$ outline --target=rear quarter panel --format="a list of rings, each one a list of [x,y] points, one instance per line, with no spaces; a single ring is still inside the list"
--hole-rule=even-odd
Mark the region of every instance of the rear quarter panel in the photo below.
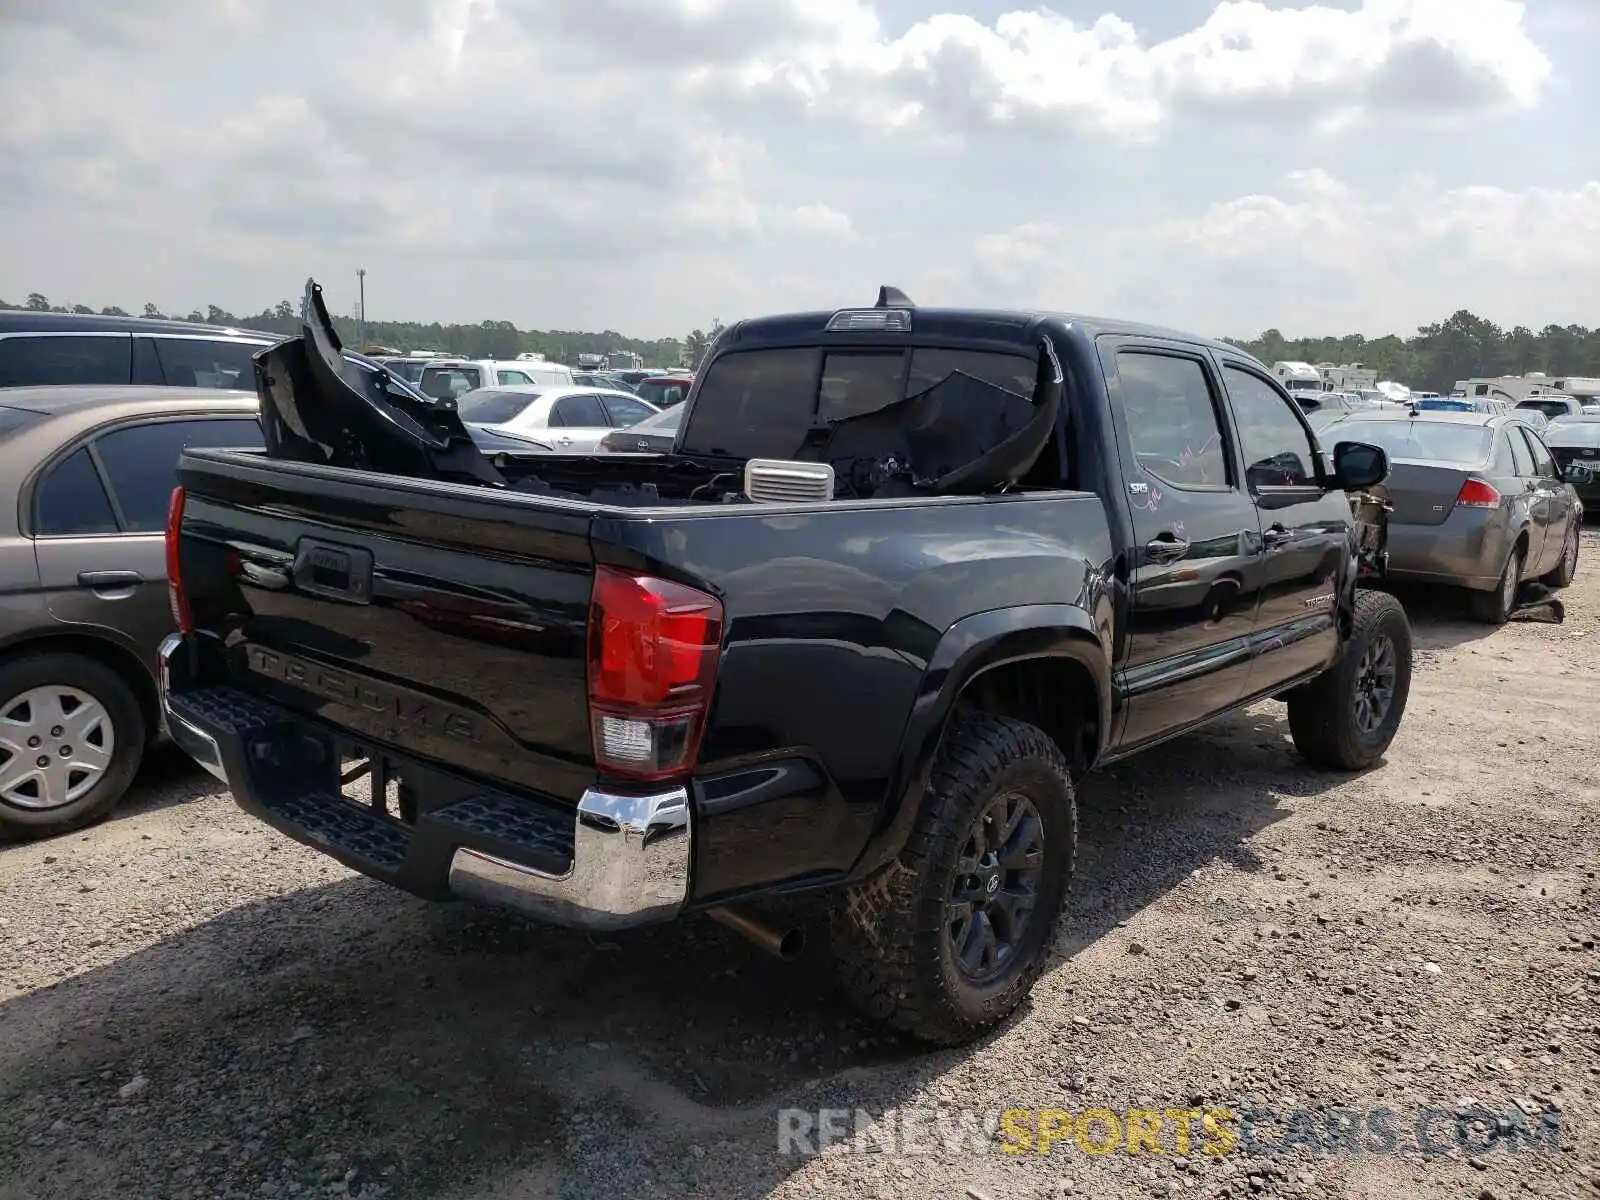
[[[956,622],[974,614],[1028,605],[1067,604],[1096,615],[1109,661],[1112,615],[1106,579],[1112,553],[1101,500],[1086,493],[1042,493],[995,497],[778,509],[756,516],[747,505],[730,514],[596,520],[597,558],[659,571],[711,588],[723,597],[727,625],[716,700],[697,770],[702,809],[714,815],[696,858],[729,890],[767,878],[818,876],[845,871],[856,861],[894,794],[903,738],[941,639]],[[786,798],[773,804],[762,794],[766,782]]]

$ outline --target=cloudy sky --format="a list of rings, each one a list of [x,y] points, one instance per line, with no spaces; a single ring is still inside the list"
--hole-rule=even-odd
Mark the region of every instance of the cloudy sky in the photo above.
[[[41,291],[57,302],[258,311],[316,276],[346,311],[366,267],[369,317],[459,320],[669,336],[746,314],[870,301],[879,283],[897,284],[919,302],[1039,307],[1126,315],[1220,334],[1406,331],[1464,306],[1505,324],[1600,324],[1600,0],[1323,0],[1322,4],[1195,0],[1057,0],[1047,9],[998,0],[317,0],[0,0],[0,298]]]

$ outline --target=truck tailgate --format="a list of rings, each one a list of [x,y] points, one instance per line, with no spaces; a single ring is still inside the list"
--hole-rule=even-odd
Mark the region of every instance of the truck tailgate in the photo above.
[[[587,710],[585,655],[588,608],[594,568],[589,536],[592,512],[581,504],[482,489],[465,496],[460,488],[279,461],[255,462],[249,453],[201,454],[182,458],[184,582],[197,626],[225,637],[232,684],[381,745],[574,804],[595,777]]]

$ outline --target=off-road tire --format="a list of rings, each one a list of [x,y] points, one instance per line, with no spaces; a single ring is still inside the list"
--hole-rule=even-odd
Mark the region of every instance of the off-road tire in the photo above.
[[[1469,610],[1474,618],[1482,623],[1498,626],[1506,624],[1516,606],[1516,596],[1526,551],[1518,544],[1512,551],[1494,589],[1489,592],[1472,592],[1469,597]],[[1516,580],[1509,589],[1509,599],[1506,579],[1509,572]]]
[[[1398,731],[1408,699],[1413,657],[1410,624],[1401,603],[1390,594],[1362,589],[1357,592],[1351,632],[1337,663],[1310,682],[1292,690],[1286,698],[1289,727],[1297,751],[1312,764],[1342,770],[1363,770],[1381,759]],[[1355,717],[1360,665],[1367,647],[1380,634],[1389,637],[1394,647],[1396,675],[1394,690],[1387,713],[1373,732],[1362,732]]]
[[[958,714],[947,731],[912,831],[897,859],[873,878],[847,890],[834,906],[830,938],[842,987],[863,1013],[924,1041],[949,1046],[966,1043],[1006,1019],[1027,997],[1050,956],[1074,869],[1078,816],[1069,766],[1055,742],[1031,724],[982,713]],[[992,800],[1004,791],[1022,793],[1036,806],[1044,831],[1044,858],[1035,905],[1012,961],[998,978],[980,988],[961,976],[945,954],[946,902],[967,832]]]
[[[40,810],[21,808],[0,800],[0,839],[27,840],[47,838],[76,830],[104,818],[124,795],[142,763],[147,737],[146,721],[131,687],[113,670],[91,658],[69,653],[41,653],[20,657],[0,665],[0,705],[34,688],[55,685],[71,687],[97,699],[111,718],[115,738],[111,764],[96,785],[83,795],[60,807]]]
[[[1563,551],[1561,560],[1553,570],[1540,578],[1539,582],[1552,589],[1558,590],[1568,587],[1575,579],[1581,537],[1579,524],[1575,519],[1568,528],[1567,540],[1563,544]]]

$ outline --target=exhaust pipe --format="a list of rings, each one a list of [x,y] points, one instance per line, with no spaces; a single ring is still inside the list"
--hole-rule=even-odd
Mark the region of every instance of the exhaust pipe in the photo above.
[[[727,906],[709,909],[708,914],[712,919],[739,934],[764,951],[783,961],[793,962],[802,954],[805,943],[805,932],[797,927],[784,928],[773,924],[742,908]]]

